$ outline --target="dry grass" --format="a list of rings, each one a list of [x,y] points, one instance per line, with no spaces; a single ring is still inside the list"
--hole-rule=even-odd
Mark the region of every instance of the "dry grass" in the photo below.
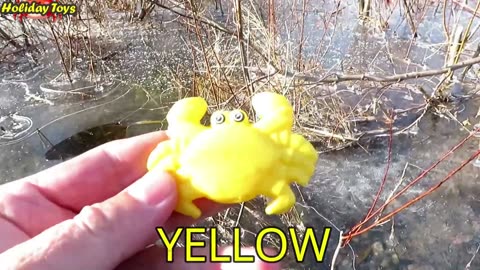
[[[176,1],[172,0],[156,1],[108,0],[93,3],[77,0],[77,4],[82,12],[73,17],[68,17],[57,23],[45,21],[28,21],[19,22],[3,16],[0,20],[4,30],[0,34],[4,44],[1,54],[14,54],[32,48],[54,44],[61,59],[66,79],[72,80],[70,74],[76,70],[75,58],[89,59],[89,77],[95,81],[107,72],[100,64],[115,52],[108,49],[95,35],[100,32],[108,34],[109,29],[105,24],[108,17],[105,11],[109,9],[124,14],[124,19],[132,23],[148,19],[155,9],[168,10],[179,15],[178,20],[191,34],[185,37],[185,45],[189,47],[192,57],[192,84],[185,85],[183,78],[171,77],[181,89],[189,89],[182,95],[199,95],[205,97],[212,106],[212,110],[222,107],[241,107],[252,113],[248,100],[257,91],[274,91],[286,95],[294,104],[296,115],[296,130],[326,149],[336,149],[350,145],[369,132],[355,132],[356,122],[351,120],[371,116],[380,121],[377,111],[358,111],[359,104],[347,103],[337,89],[336,77],[338,82],[345,81],[348,87],[358,85],[359,81],[354,75],[331,73],[339,68],[322,69],[325,56],[331,49],[339,14],[346,8],[338,1],[327,8],[323,21],[325,31],[316,49],[317,55],[306,57],[305,52],[309,36],[305,30],[305,18],[309,1],[292,2],[292,8],[282,4],[278,8],[273,1],[261,2],[252,0],[239,2],[203,1]],[[415,41],[417,27],[424,19],[428,5],[421,1],[415,4],[404,1],[393,2],[390,6],[369,1],[358,2],[363,8],[360,16],[367,24],[383,30],[396,7],[403,7],[402,11],[413,33],[411,44]],[[471,37],[479,28],[472,23],[474,15],[466,26],[462,28],[457,16],[450,26],[445,18],[445,36],[450,43],[444,45],[446,54],[445,65],[454,65],[458,63]],[[447,94],[453,72],[449,72],[438,79],[435,88],[435,94],[444,99]],[[217,9],[232,10],[224,16],[212,15],[212,5]],[[294,11],[291,16],[282,16],[287,21],[278,22],[278,12],[290,11]],[[372,133],[386,135],[386,128]],[[455,36],[449,28],[462,29],[466,31],[457,30]],[[472,65],[465,67],[462,79]],[[389,84],[380,84],[376,87],[389,87]],[[281,28],[286,37],[280,38]],[[285,39],[290,37],[295,43]],[[411,53],[409,47],[406,57]],[[368,100],[374,105],[375,100]]]

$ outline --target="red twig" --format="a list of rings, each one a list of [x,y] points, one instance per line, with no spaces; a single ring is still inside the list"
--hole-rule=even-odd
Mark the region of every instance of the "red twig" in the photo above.
[[[389,134],[388,151],[387,164],[381,184],[379,189],[375,197],[372,205],[369,210],[367,214],[364,218],[363,221],[365,221],[371,218],[371,214],[375,207],[377,203],[384,188],[390,167],[391,167],[391,162],[393,143],[393,115],[391,115],[389,120]],[[352,228],[351,233],[355,233],[361,229],[361,224],[359,224]]]
[[[437,189],[459,171],[462,169],[469,163],[480,155],[480,148],[467,160],[465,161],[458,167],[452,171],[441,181],[436,185],[432,187],[428,190],[424,192],[417,197],[411,200],[395,210],[381,218],[377,221],[364,229],[354,233],[348,235],[348,239],[359,235],[389,220],[393,216],[401,211],[417,202],[425,197],[430,194]]]
[[[371,216],[370,215],[374,209],[380,196],[381,192],[382,192],[385,185],[386,180],[388,176],[389,170],[391,166],[391,161],[393,145],[393,121],[391,121],[389,127],[389,133],[388,152],[387,165],[384,174],[381,184],[381,185],[378,191],[375,199],[372,206],[369,211],[366,217],[366,218],[370,218]]]
[[[435,190],[440,187],[443,183],[449,179],[456,173],[460,170],[467,164],[480,154],[480,150],[478,151],[459,167],[453,171],[443,180],[437,185],[413,199],[389,214],[379,219],[375,222],[364,229],[360,230],[360,228],[375,216],[382,212],[390,203],[404,193],[411,187],[421,180],[428,173],[436,167],[440,163],[453,153],[459,148],[477,132],[480,130],[476,130],[473,132],[453,147],[436,162],[431,166],[418,175],[416,178],[400,191],[388,200],[378,209],[369,215],[361,222],[355,226],[353,228],[350,232],[346,233],[343,237],[344,242],[342,246],[346,246],[350,241],[354,237],[359,235],[381,224],[402,210],[411,205],[415,203]]]

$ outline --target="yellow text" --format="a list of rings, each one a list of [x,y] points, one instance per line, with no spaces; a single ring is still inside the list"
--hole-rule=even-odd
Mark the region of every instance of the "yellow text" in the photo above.
[[[297,262],[303,262],[307,251],[310,246],[315,254],[316,261],[319,263],[323,262],[331,231],[330,227],[324,228],[321,239],[318,239],[314,229],[309,227],[304,230],[306,231],[299,232],[294,228],[289,228],[287,232],[275,227],[267,227],[261,230],[256,236],[255,251],[256,255],[241,255],[241,231],[238,227],[233,228],[233,240],[232,238],[233,251],[231,255],[223,254],[218,254],[217,232],[217,228],[190,227],[184,228],[177,228],[169,239],[166,232],[162,227],[157,227],[156,230],[160,239],[167,250],[167,261],[172,263],[175,259],[174,252],[177,243],[183,232],[185,235],[185,257],[181,259],[187,262],[253,262],[258,258],[266,262],[277,262],[282,260],[287,254],[288,249],[291,248]],[[263,242],[266,236],[272,234],[278,236],[279,240],[279,249],[276,255],[266,254],[263,246]],[[194,239],[194,234],[209,234],[209,245],[204,241]],[[202,255],[193,255],[193,248],[207,248],[209,252],[203,252]]]

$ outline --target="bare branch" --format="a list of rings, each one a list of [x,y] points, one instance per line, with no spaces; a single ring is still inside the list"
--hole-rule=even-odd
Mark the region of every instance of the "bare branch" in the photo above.
[[[423,71],[412,72],[388,76],[375,75],[363,74],[359,74],[345,75],[333,73],[334,74],[328,74],[322,78],[312,76],[308,76],[296,75],[295,78],[302,80],[309,81],[312,83],[306,83],[302,85],[311,85],[323,83],[336,83],[344,81],[357,81],[355,80],[363,81],[386,82],[399,82],[404,80],[421,78],[422,77],[426,77],[443,74],[452,71],[476,64],[480,62],[480,57],[476,57],[453,65],[447,66],[441,69],[435,69],[431,70]]]

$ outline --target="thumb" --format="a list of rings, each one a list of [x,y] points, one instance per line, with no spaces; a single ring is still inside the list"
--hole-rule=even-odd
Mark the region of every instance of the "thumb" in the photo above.
[[[152,170],[125,190],[113,197],[103,202],[84,207],[80,213],[72,219],[63,222],[52,227],[33,238],[0,254],[0,264],[4,269],[112,269],[120,263],[155,241],[156,232],[155,227],[160,226],[167,220],[175,208],[177,197],[175,181],[169,174]]]

